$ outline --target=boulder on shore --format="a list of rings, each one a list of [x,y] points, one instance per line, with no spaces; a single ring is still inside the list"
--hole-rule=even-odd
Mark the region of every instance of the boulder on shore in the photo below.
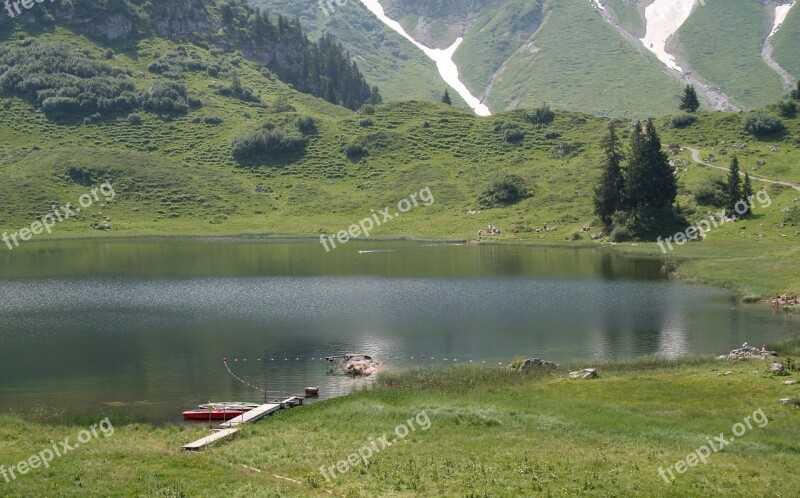
[[[754,358],[759,359],[770,359],[775,357],[778,355],[773,351],[768,351],[748,346],[732,350],[729,354],[718,356],[718,359],[723,360],[738,360]]]
[[[531,359],[530,358],[522,360],[522,361],[517,369],[520,374],[524,373],[530,369],[535,368],[556,368],[559,366],[555,362],[543,360],[536,358]],[[514,369],[515,361],[513,365],[509,365],[509,368]]]
[[[577,371],[573,371],[569,373],[570,378],[575,379],[591,379],[598,378],[597,369],[595,368],[587,368]]]

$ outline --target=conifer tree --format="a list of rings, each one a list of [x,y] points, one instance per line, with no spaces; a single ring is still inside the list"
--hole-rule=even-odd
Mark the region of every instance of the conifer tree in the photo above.
[[[748,173],[746,171],[742,189],[742,193],[743,199],[749,200],[753,197],[754,193],[752,187],[750,178]]]
[[[791,98],[795,100],[800,100],[800,81],[798,81],[797,86],[797,88],[791,92]]]
[[[731,162],[729,171],[727,187],[727,210],[729,215],[734,215],[736,203],[742,200],[741,177],[740,179],[739,163],[738,159],[735,155]]]
[[[700,108],[700,104],[695,87],[692,85],[686,85],[683,96],[680,103],[679,109],[688,112],[692,113],[696,112]]]
[[[441,101],[444,103],[448,105],[452,105],[452,103],[451,99],[449,95],[449,92],[446,88],[445,91]]]
[[[671,208],[677,196],[677,185],[673,171],[666,154],[662,149],[661,141],[657,133],[654,122],[651,118],[645,125],[638,121],[632,135],[630,160],[626,171],[625,184],[625,206],[634,209],[646,208],[657,209]]]
[[[600,183],[595,190],[595,212],[602,221],[607,225],[611,224],[613,214],[623,208],[624,180],[621,165],[623,158],[621,146],[613,121],[609,126],[608,134],[604,140],[603,147],[605,154],[605,161]]]

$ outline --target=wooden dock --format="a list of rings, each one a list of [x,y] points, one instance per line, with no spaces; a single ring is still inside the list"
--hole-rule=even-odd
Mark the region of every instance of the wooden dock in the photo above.
[[[216,442],[224,439],[238,432],[240,425],[254,422],[272,413],[284,408],[288,408],[303,404],[303,398],[298,396],[293,396],[282,401],[276,401],[264,404],[252,410],[250,410],[222,424],[210,435],[183,446],[183,449],[190,451],[198,451]]]

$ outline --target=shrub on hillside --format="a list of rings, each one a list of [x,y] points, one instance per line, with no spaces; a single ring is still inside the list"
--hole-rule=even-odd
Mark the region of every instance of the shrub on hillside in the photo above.
[[[523,178],[513,175],[507,175],[496,179],[478,196],[478,203],[480,207],[486,209],[511,205],[531,196],[532,194]]]
[[[697,203],[704,206],[723,207],[728,202],[725,182],[719,180],[715,180],[701,186],[694,192],[694,196]]]
[[[149,90],[144,92],[142,96],[142,104],[145,109],[151,112],[158,113],[163,113],[182,114],[187,112],[190,106],[187,96],[187,90],[185,85],[171,81],[155,81],[151,86]]]
[[[143,121],[142,116],[138,113],[132,113],[128,115],[127,119],[129,124],[136,126],[141,125]]]
[[[303,116],[298,118],[296,122],[296,126],[299,132],[305,135],[310,135],[316,133],[317,127],[315,120],[311,117],[307,116]]]
[[[240,161],[256,160],[266,158],[282,158],[292,153],[300,152],[305,148],[307,141],[306,137],[297,132],[289,132],[281,130],[268,130],[263,128],[240,134],[234,137],[231,144],[232,151],[234,158]]]
[[[674,128],[680,129],[688,127],[695,123],[697,121],[697,117],[692,114],[684,113],[686,114],[679,114],[671,118],[671,126]]]
[[[347,142],[343,147],[343,152],[351,159],[359,159],[368,155],[369,155],[369,151],[366,146],[362,143],[358,142]]]
[[[39,105],[49,118],[79,119],[99,112],[108,115],[130,112],[140,105],[135,87],[125,71],[118,69],[63,44],[32,40],[20,46],[0,45],[0,92],[18,94]]]
[[[798,109],[796,102],[791,100],[782,101],[777,104],[777,110],[781,117],[786,118],[793,118],[797,115]]]
[[[544,125],[551,123],[555,118],[555,113],[551,110],[549,106],[545,105],[544,106],[537,108],[532,111],[527,112],[524,117],[529,122],[533,124]]]
[[[774,135],[779,134],[785,131],[785,125],[781,118],[768,114],[757,113],[749,115],[744,121],[744,130],[753,135],[759,137]]]

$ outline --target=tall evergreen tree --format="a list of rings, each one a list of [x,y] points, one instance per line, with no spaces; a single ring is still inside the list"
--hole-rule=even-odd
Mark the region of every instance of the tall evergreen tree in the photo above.
[[[630,160],[626,171],[625,184],[625,206],[634,209],[646,208],[657,209],[671,208],[677,196],[677,185],[673,171],[666,154],[662,149],[661,141],[657,133],[654,122],[651,118],[645,125],[638,121],[632,135]]]
[[[736,203],[742,200],[742,194],[740,173],[738,157],[734,156],[731,162],[729,172],[727,186],[727,210],[729,215],[735,214],[735,207]]]
[[[797,88],[791,92],[791,98],[795,100],[800,100],[800,81],[798,81],[797,86]]]
[[[745,172],[745,176],[743,185],[742,189],[742,193],[743,199],[749,200],[754,194],[751,183],[751,180],[749,176],[749,173]]]
[[[449,92],[446,88],[445,91],[441,101],[444,103],[448,105],[452,105],[452,103],[451,99],[449,95]]]
[[[600,183],[596,189],[594,198],[595,212],[602,221],[607,225],[611,224],[613,214],[623,208],[624,179],[621,164],[624,157],[621,150],[621,146],[613,121],[609,126],[608,135],[604,138],[603,147],[606,156]]]
[[[695,87],[692,85],[686,85],[680,104],[679,109],[692,113],[696,112],[699,108],[700,104]]]

